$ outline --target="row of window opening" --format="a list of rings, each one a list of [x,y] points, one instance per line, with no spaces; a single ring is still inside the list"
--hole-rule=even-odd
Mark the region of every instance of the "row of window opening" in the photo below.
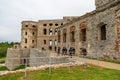
[[[25,43],[27,44],[28,43],[28,39],[26,37],[25,39]],[[35,43],[35,40],[32,40],[32,43]]]
[[[49,30],[49,35],[53,35],[53,29],[51,27]],[[47,35],[47,29],[43,29],[43,34],[46,35]],[[57,29],[55,29],[54,34],[57,35]]]
[[[103,25],[99,27],[98,32],[98,40],[106,40],[106,24],[103,24]],[[80,36],[80,41],[86,41],[87,39],[87,26],[81,29],[80,28],[79,38]],[[70,31],[70,42],[75,42],[75,30],[71,30],[73,31]],[[65,33],[63,29],[63,42],[66,42],[67,36],[67,29]],[[58,42],[61,42],[61,31],[58,31]]]
[[[48,26],[46,25],[53,26],[53,25],[53,23],[49,23],[51,24],[43,24],[43,26]],[[56,23],[57,24],[54,24],[56,26],[60,26],[60,25]],[[60,24],[63,25],[63,23]]]
[[[34,28],[37,26],[33,25],[31,26]],[[29,27],[29,25],[25,25],[25,27]]]
[[[32,32],[33,37],[35,34],[35,32]],[[25,32],[25,35],[28,35],[28,32]]]
[[[49,45],[53,45],[53,41],[51,40],[49,40]],[[44,44],[46,45],[47,44],[47,40],[43,40]],[[57,40],[56,41],[55,39],[54,44],[57,45]]]
[[[48,48],[51,52],[53,49],[53,47],[51,46],[49,46]],[[57,47],[54,47],[54,52],[55,51],[57,51]],[[42,46],[42,50],[46,50],[45,51],[47,50],[43,47]]]

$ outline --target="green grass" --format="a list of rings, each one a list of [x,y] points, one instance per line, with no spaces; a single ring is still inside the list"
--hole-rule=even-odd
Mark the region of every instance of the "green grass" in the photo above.
[[[0,67],[0,71],[3,71],[8,70],[5,66],[1,66],[3,67]]]
[[[115,70],[105,69],[98,67],[92,67],[94,66],[90,67],[84,68],[82,66],[78,66],[74,67],[71,67],[70,73],[68,68],[52,69],[52,71],[50,75],[48,70],[40,71],[27,72],[27,80],[120,80],[120,72],[119,70]],[[22,80],[23,76],[24,78],[24,73],[20,73],[18,74],[11,74],[4,76],[0,77],[0,80]]]
[[[3,63],[5,63],[5,57],[1,57],[3,58],[0,58],[0,64]]]
[[[14,69],[15,70],[24,69],[25,67],[25,65],[22,65]],[[29,66],[28,64],[27,67]]]

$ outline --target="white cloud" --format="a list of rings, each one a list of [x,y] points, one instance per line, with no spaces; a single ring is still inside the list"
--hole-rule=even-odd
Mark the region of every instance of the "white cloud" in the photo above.
[[[62,18],[64,16],[79,16],[86,13],[87,12],[89,12],[95,9],[94,0],[1,0],[0,5],[0,41],[20,41],[20,37],[21,37],[20,33],[21,27],[21,21],[26,20],[37,20],[35,21],[42,19],[49,19]]]
[[[17,28],[12,28],[1,26],[0,27],[0,42],[3,41],[20,41],[20,30],[15,29]]]

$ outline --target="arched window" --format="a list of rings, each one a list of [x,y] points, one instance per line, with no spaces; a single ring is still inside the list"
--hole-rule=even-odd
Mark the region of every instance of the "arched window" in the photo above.
[[[29,33],[25,32],[25,36],[26,35]]]
[[[57,22],[55,25],[56,26],[58,26]]]
[[[25,43],[27,43],[27,38],[25,38]]]
[[[43,24],[43,26],[47,26],[47,24]]]
[[[55,40],[55,45],[57,45],[57,40]]]
[[[35,32],[33,32],[32,34],[34,37]]]
[[[49,50],[52,50],[52,46],[49,46]]]
[[[66,42],[67,33],[67,29],[64,29],[63,32],[63,42]]]
[[[49,30],[49,35],[52,35],[52,31],[53,31],[51,27]]]
[[[57,29],[55,29],[55,35],[57,35]]]
[[[49,41],[50,46],[52,46],[52,40]]]
[[[58,54],[60,54],[60,52],[61,48],[59,46],[58,48]]]
[[[47,29],[43,29],[43,34],[46,35],[47,35]]]
[[[86,41],[87,37],[87,26],[85,22],[82,22],[80,25],[80,35],[79,33],[80,37],[80,41]]]
[[[61,40],[61,33],[62,32],[58,31],[58,42],[62,41]]]
[[[36,41],[32,40],[32,44],[33,43]]]
[[[99,28],[98,33],[98,39],[101,40],[106,40],[106,24],[102,23],[101,22],[98,26],[98,30]]]
[[[35,28],[37,26],[34,25],[31,27]]]
[[[57,47],[55,47],[55,51],[57,51]]]
[[[54,24],[50,23],[49,26],[52,26]]]
[[[70,42],[75,42],[75,26],[71,26],[73,27],[70,27]]]
[[[103,25],[101,28],[101,40],[106,40],[106,25]]]
[[[25,25],[25,27],[28,27],[28,25]]]
[[[46,40],[44,40],[44,44],[46,44]]]

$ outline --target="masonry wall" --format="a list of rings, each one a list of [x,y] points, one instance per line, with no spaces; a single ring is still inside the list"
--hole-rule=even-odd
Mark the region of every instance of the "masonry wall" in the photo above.
[[[29,58],[30,54],[29,49],[14,49],[10,48],[7,50],[7,54],[5,63],[6,67],[10,70],[12,70],[21,65],[24,65],[26,63],[24,62],[26,58]]]
[[[37,23],[36,22],[28,21],[23,21],[22,23],[21,36],[21,44],[22,48],[35,48],[37,45]]]
[[[42,51],[38,49],[31,49],[30,52],[30,56],[29,63],[31,67],[45,65],[49,65],[56,64],[69,63],[70,61],[70,57],[63,56],[65,57],[52,56],[45,51]],[[73,62],[72,59],[71,62]]]
[[[100,57],[110,59],[119,59],[120,55],[119,57],[119,43],[115,41],[119,39],[117,38],[119,33],[119,31],[117,35],[116,23],[117,24],[118,22],[116,20],[116,10],[118,10],[117,13],[118,11],[117,15],[119,12],[119,5],[115,5],[117,6],[108,7],[107,9],[101,10],[97,10],[82,16],[78,19],[73,21],[70,23],[64,25],[57,29],[61,32],[61,39],[59,44],[58,42],[58,47],[62,48],[60,53],[62,53],[63,46],[64,47],[68,48],[67,49],[67,53],[69,53],[69,49],[70,47],[74,47],[75,49],[75,54],[78,55],[80,54],[80,48],[85,48],[87,51],[89,56],[98,57]],[[87,37],[86,41],[80,41],[80,25],[83,23],[85,23],[87,27],[86,32],[86,37]],[[106,24],[106,40],[100,40],[100,39],[99,36],[100,38],[99,28],[102,24]],[[70,42],[70,28],[73,26],[75,26],[75,42]],[[66,43],[63,43],[63,30],[66,29],[67,29],[67,39]]]
[[[56,45],[57,47],[57,41],[56,36],[57,38],[57,32],[56,28],[59,26],[63,25],[63,21],[61,20],[47,20],[49,21],[45,20],[46,21],[42,20],[44,21],[39,21],[38,24],[38,31],[37,35],[38,33],[37,38],[37,48],[38,48],[45,51],[56,51],[57,49]],[[46,34],[44,34],[44,29],[46,29]],[[44,42],[45,41],[47,42]]]

